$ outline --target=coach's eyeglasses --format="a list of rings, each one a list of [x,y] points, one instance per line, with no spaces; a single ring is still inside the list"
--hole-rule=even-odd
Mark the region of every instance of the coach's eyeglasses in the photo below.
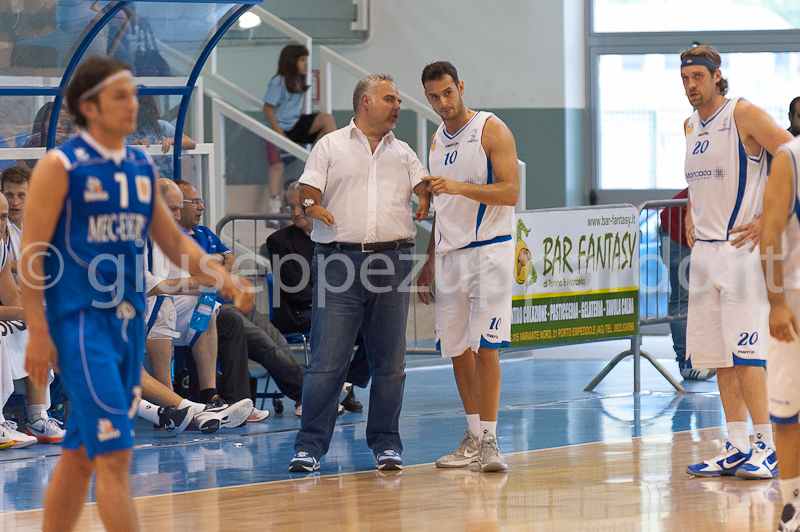
[[[196,207],[200,205],[204,205],[204,201],[205,200],[197,198],[199,199],[187,200],[183,200],[184,203],[190,203],[194,206]]]

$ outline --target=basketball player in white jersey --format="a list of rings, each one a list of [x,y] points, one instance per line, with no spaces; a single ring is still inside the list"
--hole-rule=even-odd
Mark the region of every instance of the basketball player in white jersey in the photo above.
[[[769,366],[768,381],[770,416],[776,426],[775,443],[781,466],[780,482],[784,506],[779,531],[800,532],[800,425],[798,421],[800,414],[800,327],[797,316],[800,312],[800,211],[798,187],[800,156],[800,137],[780,147],[773,162],[763,201],[764,210],[761,246],[762,260],[770,306],[769,322],[770,334],[767,344]]]
[[[433,137],[429,158],[431,177],[424,177],[435,197],[436,215],[427,252],[428,258],[418,280],[421,301],[428,303],[428,290],[436,277],[436,335],[443,358],[452,358],[455,378],[468,421],[466,436],[454,451],[438,460],[437,467],[465,467],[476,461],[484,472],[507,470],[508,466],[500,453],[495,436],[501,383],[498,348],[509,345],[511,318],[511,275],[513,264],[513,215],[519,192],[518,164],[514,138],[507,126],[491,113],[474,111],[466,108],[463,101],[464,86],[452,64],[442,61],[427,65],[422,74],[422,81],[428,101],[443,120]]]
[[[684,125],[687,144],[685,173],[689,188],[689,206],[686,218],[687,241],[693,248],[690,270],[689,305],[687,321],[687,368],[717,368],[718,384],[727,422],[728,440],[721,454],[709,460],[688,466],[687,474],[699,476],[732,476],[754,479],[774,478],[778,472],[767,401],[766,350],[768,308],[759,254],[755,251],[760,235],[763,192],[771,155],[792,136],[780,127],[761,109],[739,98],[726,99],[727,81],[720,75],[720,55],[711,47],[699,46],[681,53],[681,74],[686,94],[695,111]],[[752,419],[755,439],[751,447],[747,422],[748,411]]]

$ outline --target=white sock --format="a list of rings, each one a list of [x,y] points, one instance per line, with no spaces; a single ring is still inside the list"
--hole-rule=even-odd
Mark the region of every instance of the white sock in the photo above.
[[[137,414],[141,417],[156,424],[159,424],[159,418],[158,411],[160,407],[156,405],[145,400],[141,400],[138,406],[137,410]]]
[[[749,452],[750,448],[748,425],[746,421],[742,422],[727,422],[728,436],[728,440],[734,447],[738,448],[741,452],[745,453]]]
[[[800,500],[800,477],[796,477],[789,479],[780,479],[780,483],[783,502],[785,504],[792,502],[796,503],[799,498]]]
[[[482,438],[484,434],[489,433],[496,436],[496,431],[497,421],[482,421],[481,419],[480,423]]]
[[[46,406],[43,404],[32,405],[28,404],[26,409],[26,413],[27,421],[31,423],[36,421],[41,418],[48,417],[46,410]]]
[[[466,418],[468,423],[468,428],[473,437],[477,438],[479,441],[482,436],[481,423],[479,414],[466,414]]]
[[[756,441],[761,441],[769,447],[774,450],[775,448],[773,437],[773,431],[771,422],[766,424],[754,424],[753,426],[755,438]]]
[[[190,406],[199,407],[201,411],[205,408],[205,405],[198,403],[190,401],[187,399],[183,399],[176,408],[179,410]]]

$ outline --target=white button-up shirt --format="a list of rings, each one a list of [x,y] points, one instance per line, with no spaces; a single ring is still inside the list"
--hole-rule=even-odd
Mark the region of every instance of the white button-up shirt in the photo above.
[[[318,243],[340,242],[355,243],[385,242],[415,237],[416,229],[413,219],[411,197],[414,188],[428,172],[409,145],[395,138],[391,131],[382,138],[373,154],[366,136],[351,119],[350,124],[321,138],[313,148],[300,180],[301,184],[312,186],[322,191],[321,205],[333,215],[335,222],[332,228],[315,219],[311,239]]]

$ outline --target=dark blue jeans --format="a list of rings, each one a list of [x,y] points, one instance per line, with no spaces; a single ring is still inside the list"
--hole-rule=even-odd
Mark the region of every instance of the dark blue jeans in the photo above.
[[[372,380],[366,434],[368,445],[375,455],[386,450],[402,451],[399,424],[405,381],[406,326],[410,294],[408,288],[412,262],[409,250],[396,250],[377,253],[363,253],[359,251],[340,251],[324,245],[317,245],[312,265],[312,275],[314,286],[311,332],[312,352],[308,368],[304,373],[301,427],[294,444],[295,452],[306,451],[318,459],[327,453],[337,417],[339,396],[348,373],[352,350],[359,328],[362,333]],[[405,281],[406,288],[398,290]]]
[[[686,316],[688,311],[689,289],[689,271],[691,248],[681,245],[670,239],[669,244],[669,268],[670,294],[668,302],[668,312],[671,317],[679,315],[684,318],[679,321],[673,321],[669,323],[672,335],[673,345],[681,370],[684,366],[686,355]],[[680,278],[685,279],[682,287]]]

